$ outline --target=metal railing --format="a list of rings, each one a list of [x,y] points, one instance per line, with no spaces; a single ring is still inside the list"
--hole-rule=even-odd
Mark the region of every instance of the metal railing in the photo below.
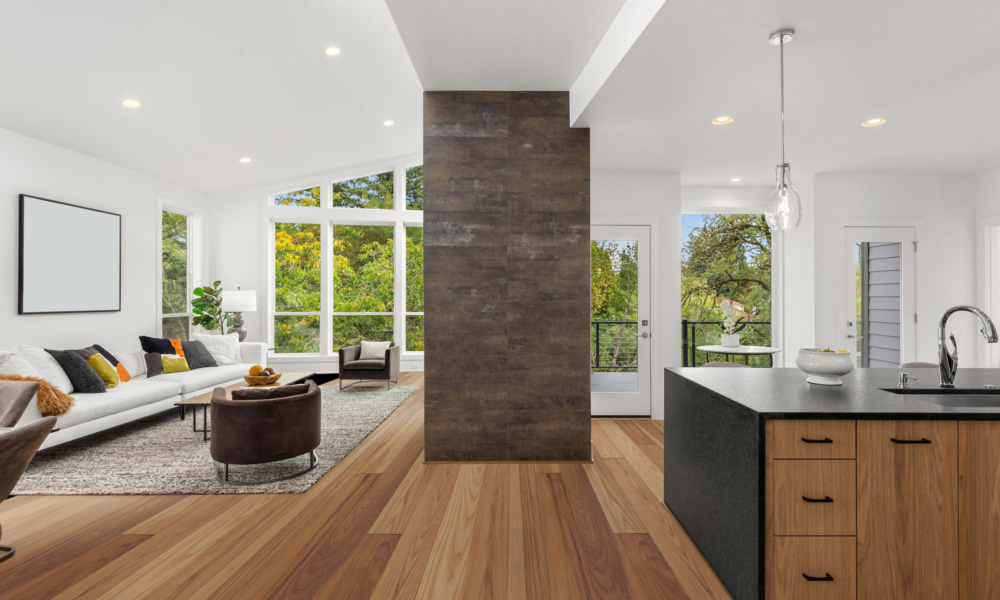
[[[721,331],[722,321],[691,321],[682,319],[682,367],[698,366],[699,353],[702,359],[702,364],[706,362],[704,354],[696,349],[698,345],[713,345],[719,343],[718,335]],[[771,333],[771,321],[749,321],[741,334],[741,344],[765,346],[770,345]]]
[[[591,365],[592,371],[608,372],[637,372],[637,336],[638,330],[636,321],[592,321],[591,358]]]

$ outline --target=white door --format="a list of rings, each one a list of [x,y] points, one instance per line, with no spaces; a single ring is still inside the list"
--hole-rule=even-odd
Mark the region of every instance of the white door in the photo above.
[[[647,416],[651,415],[650,360],[651,334],[649,296],[650,231],[648,226],[592,226],[591,353],[592,414],[596,416]]]
[[[902,363],[916,360],[915,260],[915,230],[911,227],[845,227],[845,242],[844,297],[842,314],[843,348],[853,353],[858,368],[897,368]]]

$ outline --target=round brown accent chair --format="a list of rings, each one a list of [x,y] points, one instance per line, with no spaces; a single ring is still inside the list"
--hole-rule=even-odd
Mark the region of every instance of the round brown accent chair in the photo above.
[[[243,388],[232,392],[232,398],[227,398],[225,388],[215,388],[211,402],[211,422],[212,432],[210,450],[215,466],[216,477],[220,482],[241,485],[269,483],[297,477],[313,469],[318,461],[315,451],[321,441],[321,390],[312,380],[303,384],[267,388]],[[304,455],[310,456],[310,467],[292,474],[262,481],[242,481],[229,479],[229,466],[270,463]]]

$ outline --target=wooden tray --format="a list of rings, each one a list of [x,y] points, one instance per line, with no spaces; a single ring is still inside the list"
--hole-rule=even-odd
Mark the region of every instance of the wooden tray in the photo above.
[[[255,376],[245,375],[244,379],[249,386],[258,386],[271,385],[278,381],[281,376],[281,373],[277,373],[270,375],[261,375]]]

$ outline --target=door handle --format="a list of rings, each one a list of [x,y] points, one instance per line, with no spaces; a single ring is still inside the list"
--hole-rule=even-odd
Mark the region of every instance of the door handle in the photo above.
[[[811,498],[806,496],[802,496],[803,500],[808,503],[832,503],[833,499],[829,496],[825,496],[824,498]]]
[[[801,573],[806,580],[811,582],[816,581],[834,581],[834,578],[828,573],[825,574],[825,576],[819,577],[810,576],[805,573]]]
[[[644,333],[639,333],[635,334],[635,337],[640,338],[647,339],[651,337],[651,336],[652,335],[647,332],[642,332]]]

